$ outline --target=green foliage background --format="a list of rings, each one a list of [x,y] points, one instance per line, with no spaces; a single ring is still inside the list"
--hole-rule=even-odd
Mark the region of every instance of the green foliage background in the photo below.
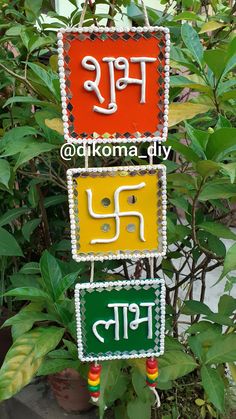
[[[162,404],[158,411],[153,407],[154,397],[145,384],[145,366],[142,360],[104,362],[102,375],[99,407],[100,417],[105,415],[105,405],[111,409],[115,418],[148,419],[152,413],[157,417],[165,419],[183,417],[232,417],[232,383],[236,376],[236,348],[235,319],[236,301],[233,295],[236,279],[233,272],[236,268],[236,252],[235,235],[229,227],[235,225],[236,171],[236,139],[235,116],[236,83],[235,74],[236,55],[235,20],[235,3],[228,1],[161,1],[164,11],[147,8],[150,24],[169,26],[171,35],[170,126],[167,145],[172,146],[171,159],[163,162],[168,168],[168,240],[169,250],[166,258],[155,263],[155,275],[167,279],[166,353],[159,359],[160,373],[158,383]],[[1,310],[16,313],[4,323],[12,326],[13,344],[0,371],[0,400],[9,398],[29,382],[35,374],[47,375],[71,366],[86,375],[86,368],[77,358],[73,289],[76,282],[88,279],[90,267],[87,263],[75,263],[71,259],[66,183],[66,171],[68,167],[84,166],[83,159],[75,158],[70,162],[61,161],[59,150],[63,142],[55,31],[59,27],[79,25],[81,12],[76,8],[69,18],[57,14],[49,1],[14,0],[10,2],[1,0],[0,23],[1,126],[0,163],[1,214],[0,219]],[[125,13],[122,5],[127,6],[127,14],[135,25],[144,25],[143,8],[136,2],[103,0],[89,3],[83,25],[104,24],[112,25],[117,12]],[[213,312],[205,303],[205,292],[208,287],[207,273],[219,267],[223,267],[221,275],[215,277],[215,282],[224,281],[225,293],[220,298],[217,312]],[[131,262],[111,261],[95,264],[96,280],[129,277]],[[103,166],[142,163],[137,158],[113,160],[90,158],[90,166]],[[135,265],[135,277],[142,275],[150,276],[150,263],[145,259]],[[109,12],[100,16],[95,9],[98,3],[109,4]],[[53,22],[46,25],[39,17],[44,9]],[[232,240],[230,249],[226,249],[224,239]],[[195,283],[199,284],[200,294],[196,292]]]

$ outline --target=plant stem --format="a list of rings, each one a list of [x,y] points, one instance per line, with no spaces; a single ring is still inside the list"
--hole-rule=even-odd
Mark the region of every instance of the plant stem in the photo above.
[[[47,217],[47,213],[44,204],[44,200],[42,192],[40,187],[37,183],[36,186],[35,184],[36,188],[39,198],[39,205],[41,213],[44,229],[44,234],[45,244],[48,249],[51,245],[51,240],[49,226]],[[31,170],[36,174],[37,174],[37,171],[35,163],[33,159],[30,161]]]
[[[32,86],[30,82],[24,77],[17,74],[11,70],[1,63],[0,64],[0,68],[1,68],[16,79],[22,82],[23,83],[30,89],[37,93],[36,89]]]

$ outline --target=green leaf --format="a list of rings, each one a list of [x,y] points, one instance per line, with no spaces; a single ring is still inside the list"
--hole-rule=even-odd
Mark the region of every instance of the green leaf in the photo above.
[[[40,14],[40,10],[42,6],[43,0],[32,0],[34,1],[29,0],[25,0],[24,3],[24,7],[27,18],[31,21],[35,21],[39,16]]]
[[[103,417],[104,410],[107,402],[106,400],[109,395],[109,393],[112,393],[113,386],[114,386],[117,380],[117,378],[120,373],[122,361],[118,360],[111,362],[104,362],[103,365],[101,375],[100,391],[99,410],[101,417]]]
[[[224,238],[234,240],[236,239],[236,234],[228,227],[222,224],[218,223],[214,221],[206,221],[198,225],[198,227],[204,230],[209,232],[214,235],[220,238]]]
[[[150,393],[150,391],[146,384],[145,379],[145,375],[140,372],[137,368],[133,368],[135,369],[132,369],[132,382],[133,386],[138,398],[143,402],[151,402],[153,397]]]
[[[209,49],[211,50],[206,50],[204,53],[204,59],[209,68],[211,69],[215,76],[219,79],[220,79],[223,73],[225,67],[226,61],[226,54],[224,50],[216,49]]]
[[[52,105],[50,103],[37,99],[37,97],[27,96],[14,96],[10,98],[4,103],[3,108],[5,108],[5,107],[13,104],[14,103],[23,103],[34,104],[38,106]]]
[[[23,256],[22,250],[21,249],[13,235],[12,235],[6,230],[1,227],[0,228],[0,256]]]
[[[210,182],[204,186],[200,194],[199,195],[199,200],[202,201],[207,201],[215,199],[228,199],[233,197],[236,196],[236,185],[227,184],[221,183],[217,184],[216,182]]]
[[[211,106],[209,105],[204,104],[200,103],[184,102],[185,103],[171,103],[169,107],[169,123],[168,121],[169,127],[170,127],[174,126],[180,122],[190,119],[191,119],[197,115],[207,113]]]
[[[18,140],[22,140],[22,139],[27,136],[37,135],[38,131],[34,128],[30,126],[24,125],[26,126],[17,127],[13,128],[6,132],[4,134],[1,140],[0,147],[1,149],[5,149],[8,144],[9,146],[9,143],[13,143],[15,146],[15,144]]]
[[[47,251],[45,251],[42,256],[40,260],[40,268],[43,279],[46,287],[49,293],[53,299],[56,299],[56,295],[58,295],[58,291],[57,290],[59,286],[60,288],[60,283],[62,279],[62,274],[60,268],[56,259]]]
[[[55,205],[58,205],[67,201],[67,197],[65,195],[59,194],[61,195],[55,195],[48,197],[45,198],[44,202],[45,208],[48,208]]]
[[[211,322],[204,320],[205,321],[200,321],[197,323],[192,324],[189,328],[188,326],[187,333],[189,333],[194,334],[204,332],[208,329],[214,327],[214,328],[218,328],[219,326],[216,324],[212,324]],[[221,327],[220,329],[220,334],[221,332]]]
[[[184,48],[177,47],[172,45],[171,47],[171,51],[170,55],[171,59],[171,63],[174,68],[177,68],[182,71],[183,66],[184,67],[188,68],[191,72],[200,76],[201,76],[201,73],[198,67],[193,64],[192,59],[186,56],[187,55],[183,53],[186,52],[182,49]]]
[[[40,273],[39,265],[38,262],[28,262],[20,269],[19,273],[24,274],[36,274]]]
[[[8,184],[10,179],[11,174],[10,165],[7,160],[1,159],[0,160],[0,182],[8,188]]]
[[[3,326],[12,326],[12,334],[15,341],[18,337],[32,329],[33,325],[36,322],[45,321],[57,321],[54,316],[39,312],[34,312],[26,309],[22,309],[20,312],[6,321]]]
[[[200,160],[200,158],[191,148],[186,146],[180,142],[174,139],[168,139],[166,143],[167,146],[170,146],[176,151],[183,155],[187,161],[192,162],[196,162]]]
[[[37,208],[39,201],[39,195],[38,190],[35,183],[33,181],[30,186],[29,192],[28,195],[28,199],[29,203],[32,208]]]
[[[208,32],[214,31],[227,25],[226,23],[222,23],[214,21],[209,21],[205,23],[204,23],[201,28],[199,32],[199,34],[205,33]]]
[[[234,326],[234,324],[233,320],[228,317],[230,316],[224,315],[221,313],[211,313],[213,314],[209,314],[205,317],[209,320],[220,325],[225,326],[225,325],[231,327],[229,326]]]
[[[199,329],[195,329],[199,331],[197,333],[195,336],[191,336],[188,338],[188,342],[192,350],[195,354],[201,361],[201,362],[205,361],[206,355],[206,354],[211,347],[217,342],[221,339],[222,333],[222,328],[220,325],[204,321],[200,323],[204,326],[203,330]],[[192,327],[194,326],[193,324]]]
[[[171,336],[166,335],[165,338],[165,349],[166,351],[175,350],[183,350],[183,345],[177,340],[179,339],[174,338]]]
[[[202,159],[206,159],[205,152],[205,151],[209,136],[209,133],[205,131],[198,129],[195,128],[191,125],[185,121],[185,125],[186,131],[191,140],[191,147]]]
[[[32,27],[28,27],[22,26],[21,28],[20,37],[24,46],[28,51],[28,47],[30,39],[34,37],[34,31]]]
[[[35,50],[43,47],[44,46],[48,45],[53,44],[53,40],[52,37],[48,36],[43,37],[39,37],[37,34],[30,39],[28,44],[29,52],[31,52],[35,51]]]
[[[207,177],[212,175],[221,169],[222,165],[211,160],[203,160],[198,162],[197,161],[196,168],[197,172],[204,178],[208,178]]]
[[[199,78],[201,83],[196,82],[186,77],[182,76],[171,76],[170,79],[170,86],[174,88],[174,87],[178,87],[187,88],[200,91],[203,92],[209,92],[209,88],[208,86],[204,84],[204,80],[200,79],[200,76]]]
[[[22,29],[22,25],[18,24],[19,25],[13,26],[5,32],[5,35],[12,37],[12,36],[15,37],[21,36],[20,35]]]
[[[180,13],[179,14],[174,16],[173,21],[185,20],[198,21],[202,21],[202,18],[196,14],[192,12],[186,11]]]
[[[75,272],[74,272],[67,275],[61,279],[54,291],[55,299],[56,301],[60,299],[67,290],[68,289],[73,285],[74,285],[78,277],[79,271]]]
[[[23,214],[24,214],[30,211],[30,209],[26,207],[22,207],[20,208],[16,208],[8,210],[7,212],[0,217],[0,227],[9,224]]]
[[[215,127],[216,130],[222,128],[228,127],[232,127],[231,122],[226,118],[222,115],[219,115],[219,117],[217,123]],[[236,81],[235,79],[235,83],[236,85]]]
[[[229,177],[232,184],[234,183],[236,176],[236,162],[232,163],[230,163],[224,164],[222,162],[221,168],[221,172]]]
[[[47,358],[58,359],[71,359],[70,355],[66,349],[56,349],[52,351],[47,354]]]
[[[159,378],[161,382],[167,381],[174,380],[187,374],[195,369],[197,365],[194,359],[189,355],[181,351],[176,351],[175,350],[166,352],[163,356],[159,357],[159,363],[160,373]]]
[[[219,342],[215,342],[215,344],[211,347],[207,353],[206,358],[206,364],[216,364],[228,362],[235,362],[236,360],[236,335],[235,333],[232,333],[228,334],[224,334],[221,338]]]
[[[22,136],[24,137],[18,138],[15,140],[12,139],[6,143],[3,142],[2,147],[3,145],[4,150],[2,154],[2,156],[6,157],[9,156],[13,156],[21,152],[24,148],[29,146],[31,144],[35,143],[35,139],[32,137],[26,136]]]
[[[209,307],[205,304],[199,301],[195,300],[188,300],[190,301],[185,301],[183,310],[182,311],[183,313],[188,315],[201,314],[208,315],[206,314],[211,314],[212,312]]]
[[[199,335],[195,335],[197,336],[189,336],[188,340],[188,344],[189,344],[191,350],[198,359],[202,362],[204,355],[204,349],[202,345],[200,338],[199,340]]]
[[[19,155],[15,165],[15,170],[24,163],[29,161],[31,159],[43,153],[48,152],[56,148],[56,146],[55,145],[44,142],[38,142],[36,141],[31,143],[22,150]]]
[[[236,299],[229,295],[226,294],[221,296],[218,305],[218,310],[220,314],[227,315],[232,315],[232,314],[236,309]]]
[[[49,299],[49,295],[47,293],[40,289],[35,287],[22,287],[20,288],[15,288],[6,292],[4,295],[7,296],[13,296],[20,300],[47,300]]]
[[[225,276],[230,272],[236,269],[236,244],[234,244],[234,245],[230,247],[226,254],[226,257],[225,257],[223,270],[218,282]]]
[[[229,59],[228,60],[222,75],[222,78],[226,76],[229,72],[235,68],[236,64],[236,54],[235,54]]]
[[[236,128],[223,128],[214,132],[209,138],[206,150],[206,154],[208,159],[211,160],[219,161],[224,160],[225,155],[226,156],[233,151],[236,151]]]
[[[203,58],[203,48],[197,33],[189,24],[186,23],[182,25],[181,30],[181,34],[183,41],[188,49],[191,53],[200,66],[201,67],[202,66]]]
[[[68,352],[71,357],[72,358],[77,360],[78,358],[78,349],[76,344],[68,340],[64,339],[63,338],[63,342],[67,348]]]
[[[37,328],[32,331],[25,334],[16,339],[16,340],[9,350],[6,356],[0,371],[0,400],[5,400],[10,398],[28,384],[36,373],[42,362],[42,358],[35,359],[35,346],[42,333],[42,329]]]
[[[80,364],[78,360],[77,361],[69,359],[45,359],[47,360],[43,360],[43,361],[39,369],[38,368],[37,376],[45,376],[53,374],[55,374],[62,371],[67,368],[72,368],[76,370],[78,370],[78,368]]]
[[[150,419],[151,417],[151,403],[149,402],[144,402],[138,398],[137,398],[128,402],[127,407],[127,412],[129,419],[135,419],[133,418],[140,419]]]
[[[27,241],[30,241],[30,237],[34,231],[38,226],[40,224],[41,220],[42,219],[39,218],[31,220],[23,225],[22,229],[22,233],[24,237]]]
[[[55,88],[55,83],[59,83],[57,74],[53,72],[50,68],[48,70],[42,66],[31,62],[27,64],[36,75],[50,91],[54,96],[57,101],[61,100],[60,99],[59,90]]]
[[[35,359],[37,359],[43,357],[49,352],[56,348],[59,343],[64,335],[65,329],[54,326],[47,326],[46,328],[42,328],[43,330],[40,337],[37,342],[36,344],[35,351]]]
[[[221,412],[223,412],[224,408],[224,383],[221,377],[221,376],[217,370],[203,365],[201,369],[201,374],[202,382],[204,389],[206,392],[209,399],[217,409]]]

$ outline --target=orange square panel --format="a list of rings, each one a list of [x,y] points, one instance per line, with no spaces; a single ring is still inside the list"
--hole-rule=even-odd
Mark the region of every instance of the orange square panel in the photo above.
[[[72,252],[73,258],[77,261],[100,261],[114,259],[139,258],[165,255],[166,251],[166,185],[165,166],[160,165],[152,166],[128,166],[122,167],[69,169],[67,173],[69,194],[69,205],[71,225]]]
[[[92,27],[89,28],[61,29],[58,33],[59,72],[62,102],[62,108],[64,128],[64,136],[67,141],[81,143],[125,142],[160,141],[166,139],[168,127],[169,68],[169,56],[170,44],[168,28],[161,27],[139,28],[102,28]]]

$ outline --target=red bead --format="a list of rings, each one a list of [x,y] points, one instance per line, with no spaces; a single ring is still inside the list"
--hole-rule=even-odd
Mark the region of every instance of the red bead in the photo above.
[[[149,383],[146,379],[146,384],[150,387],[156,387],[156,383]]]
[[[90,371],[92,374],[97,374],[101,372],[101,369],[102,367],[103,366],[99,365],[94,366],[96,365],[92,365],[91,364]]]
[[[147,359],[146,363],[146,367],[150,369],[153,369],[158,367],[157,362],[154,358],[154,360],[150,359]]]
[[[98,398],[100,396],[100,392],[91,392],[90,395],[91,397]]]

